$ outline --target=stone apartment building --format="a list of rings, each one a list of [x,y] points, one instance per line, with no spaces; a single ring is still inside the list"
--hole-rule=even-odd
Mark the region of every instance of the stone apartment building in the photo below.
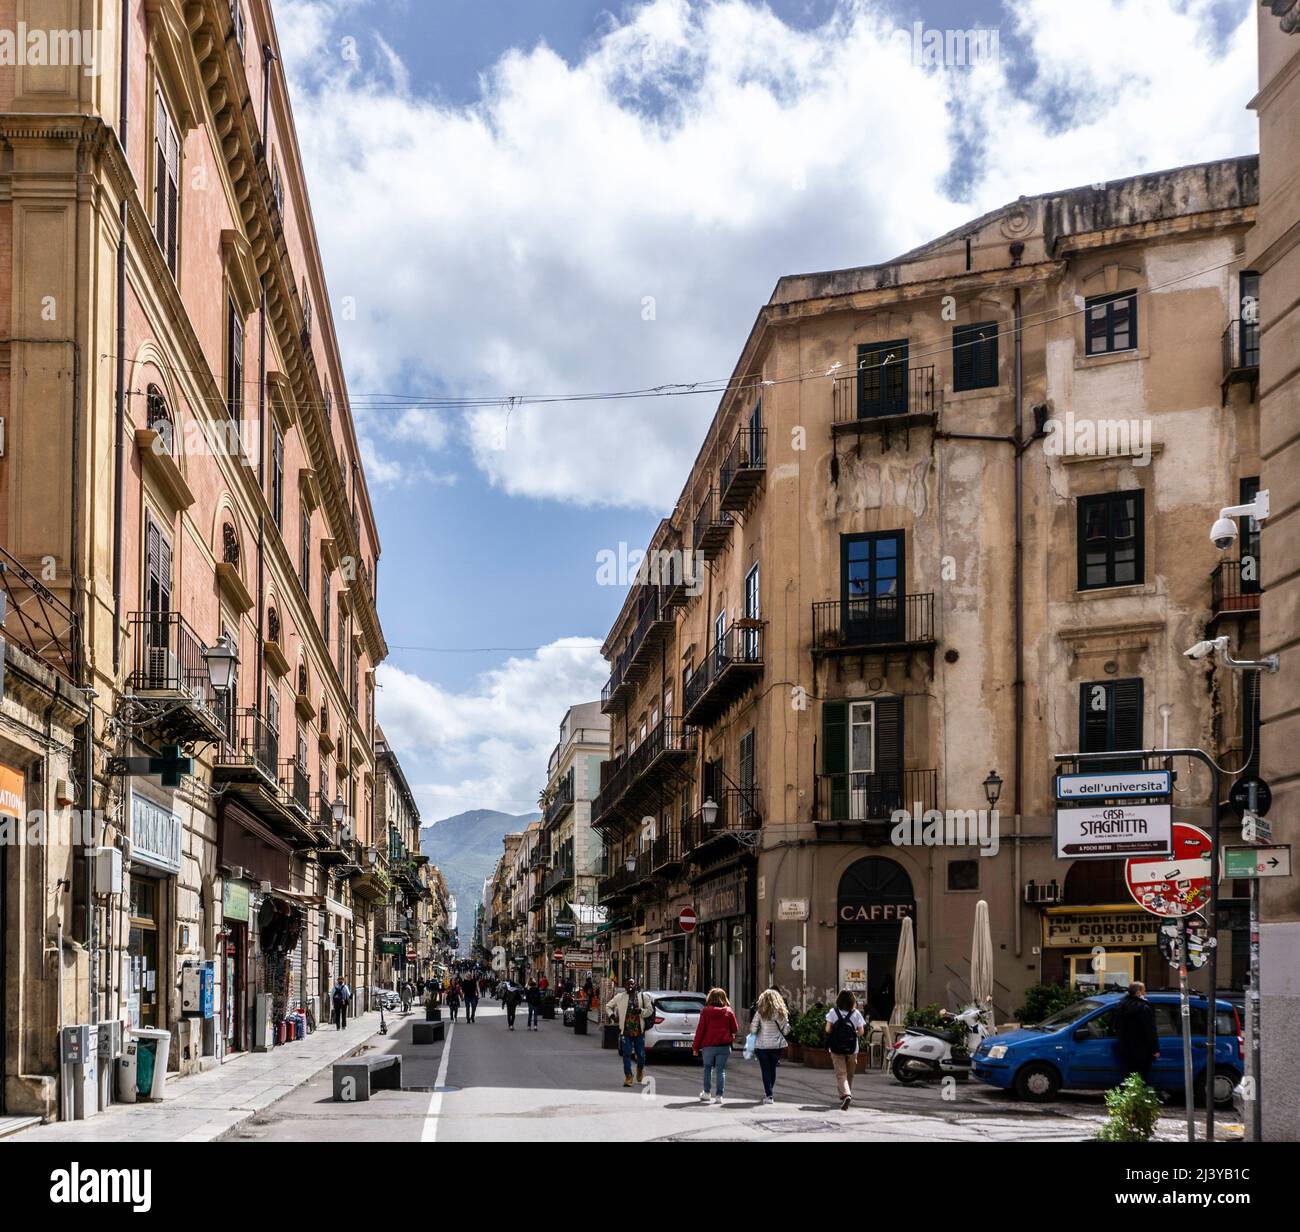
[[[608,754],[609,722],[598,700],[570,706],[560,726],[559,739],[548,761],[548,782],[542,796],[542,891],[544,898],[544,950],[541,968],[554,985],[570,974],[580,983],[592,972],[594,953],[581,908],[596,898],[597,877],[592,871],[601,854],[601,845],[591,832],[590,811],[600,780],[600,765]]]
[[[90,845],[119,853],[122,880],[63,837],[3,855],[4,1112],[55,1116],[58,1024],[121,1022],[170,1032],[171,1066],[187,1071],[287,1039],[285,1016],[303,1002],[321,1016],[333,976],[346,976],[364,1006],[375,945],[373,917],[387,886],[387,834],[375,812],[373,668],[387,654],[377,612],[378,545],[269,0],[129,0],[121,5],[0,3],[0,23],[38,29],[63,20],[100,33],[98,72],[70,62],[0,68],[0,395],[6,440],[0,467],[0,540],[10,605],[4,632],[22,686],[5,699],[4,773],[10,810],[91,810]],[[211,972],[211,1017],[182,1003],[185,973]]]
[[[1257,283],[1244,249],[1257,204],[1257,159],[1240,158],[1016,200],[884,265],[783,277],[756,319],[696,460],[603,647],[612,671],[601,701],[611,721],[609,756],[592,814],[609,860],[598,894],[608,911],[611,972],[663,987],[725,987],[740,1006],[773,981],[804,1003],[851,985],[879,1018],[893,1009],[895,954],[904,917],[916,926],[918,1001],[954,1004],[966,994],[976,902],[990,904],[998,1020],[1012,1019],[1026,987],[1040,981],[1167,985],[1173,977],[1123,882],[1122,861],[1057,859],[1053,838],[1055,755],[1176,745],[1201,746],[1235,769],[1254,753],[1242,676],[1181,653],[1213,629],[1231,634],[1238,654],[1258,649],[1258,535],[1244,526],[1240,552],[1222,560],[1206,534],[1217,512],[1259,483]],[[1246,979],[1243,886],[1222,885],[1220,984]],[[1206,825],[1210,814],[1208,775],[1178,763],[1174,818]],[[899,809],[918,822],[931,810],[971,811],[946,833],[894,825]]]

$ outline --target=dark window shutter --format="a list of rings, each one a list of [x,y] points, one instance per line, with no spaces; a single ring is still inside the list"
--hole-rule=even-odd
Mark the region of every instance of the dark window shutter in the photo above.
[[[1122,751],[1143,748],[1143,680],[1137,679],[1083,683],[1080,687],[1080,750],[1085,753]],[[1135,759],[1132,764],[1125,761],[1106,763],[1103,769],[1115,771],[1141,769],[1141,762]]]
[[[822,735],[822,762],[829,795],[823,795],[823,801],[829,803],[830,813],[824,820],[844,820],[848,818],[847,731],[847,705],[843,702],[824,702],[822,709],[823,724]]]
[[[1143,683],[1141,679],[1115,681],[1111,689],[1114,714],[1112,730],[1113,751],[1143,748]]]
[[[894,777],[894,781],[901,787],[901,779],[903,768],[903,699],[899,697],[875,699],[875,762],[877,774],[886,774]]]
[[[1085,752],[1101,752],[1110,751],[1109,741],[1111,698],[1109,685],[1104,682],[1085,682],[1080,685],[1080,751]]]

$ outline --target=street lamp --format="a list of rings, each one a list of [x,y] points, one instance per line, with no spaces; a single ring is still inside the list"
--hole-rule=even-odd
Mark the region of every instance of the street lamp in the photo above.
[[[217,693],[224,693],[231,688],[236,678],[238,662],[238,655],[235,645],[228,634],[223,633],[214,646],[204,648],[202,655],[205,661],[212,687]]]
[[[704,801],[701,807],[701,814],[705,827],[712,827],[716,822],[719,810],[718,804],[710,797]]]
[[[1002,778],[998,775],[996,769],[992,769],[983,783],[985,793],[990,809],[995,808],[1001,793],[1003,782]]]
[[[630,855],[625,862],[626,871],[630,873],[634,872],[636,867],[636,859],[635,855]]]

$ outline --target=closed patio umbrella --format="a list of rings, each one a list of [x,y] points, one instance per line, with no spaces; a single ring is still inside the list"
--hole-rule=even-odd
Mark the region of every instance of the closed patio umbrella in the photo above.
[[[906,915],[902,921],[895,970],[895,998],[889,1021],[891,1025],[903,1025],[906,1012],[913,1007],[915,999],[916,977],[916,960],[912,919]]]
[[[987,901],[981,899],[977,902],[972,943],[970,987],[972,999],[982,1009],[988,1006],[991,1020],[991,1004],[993,992],[993,951]]]

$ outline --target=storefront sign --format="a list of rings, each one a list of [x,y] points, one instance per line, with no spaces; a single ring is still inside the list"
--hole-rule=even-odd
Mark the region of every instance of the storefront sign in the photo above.
[[[1145,806],[1117,805],[1057,809],[1056,814],[1055,837],[1057,859],[1113,859],[1117,858],[1163,856],[1170,851],[1172,829],[1171,806],[1166,804]]]
[[[844,898],[839,901],[839,920],[841,924],[860,924],[897,922],[908,916],[915,916],[915,902],[883,902],[854,898]]]
[[[25,794],[25,774],[9,766],[0,764],[0,815],[10,816],[25,821],[26,817]],[[4,652],[0,646],[0,657]]]
[[[226,880],[223,887],[223,914],[224,918],[247,923],[250,918],[250,886],[247,882]]]
[[[168,873],[177,874],[181,871],[182,845],[182,823],[178,816],[143,796],[133,792],[131,799],[131,860]]]
[[[1140,910],[1107,907],[1097,910],[1048,908],[1044,914],[1043,926],[1044,946],[1051,948],[1090,948],[1097,945],[1136,947],[1154,945],[1157,941],[1156,922],[1152,916]]]
[[[696,912],[698,921],[702,923],[746,914],[747,898],[746,894],[748,878],[745,870],[739,869],[727,875],[704,883],[699,887],[696,897]]]

